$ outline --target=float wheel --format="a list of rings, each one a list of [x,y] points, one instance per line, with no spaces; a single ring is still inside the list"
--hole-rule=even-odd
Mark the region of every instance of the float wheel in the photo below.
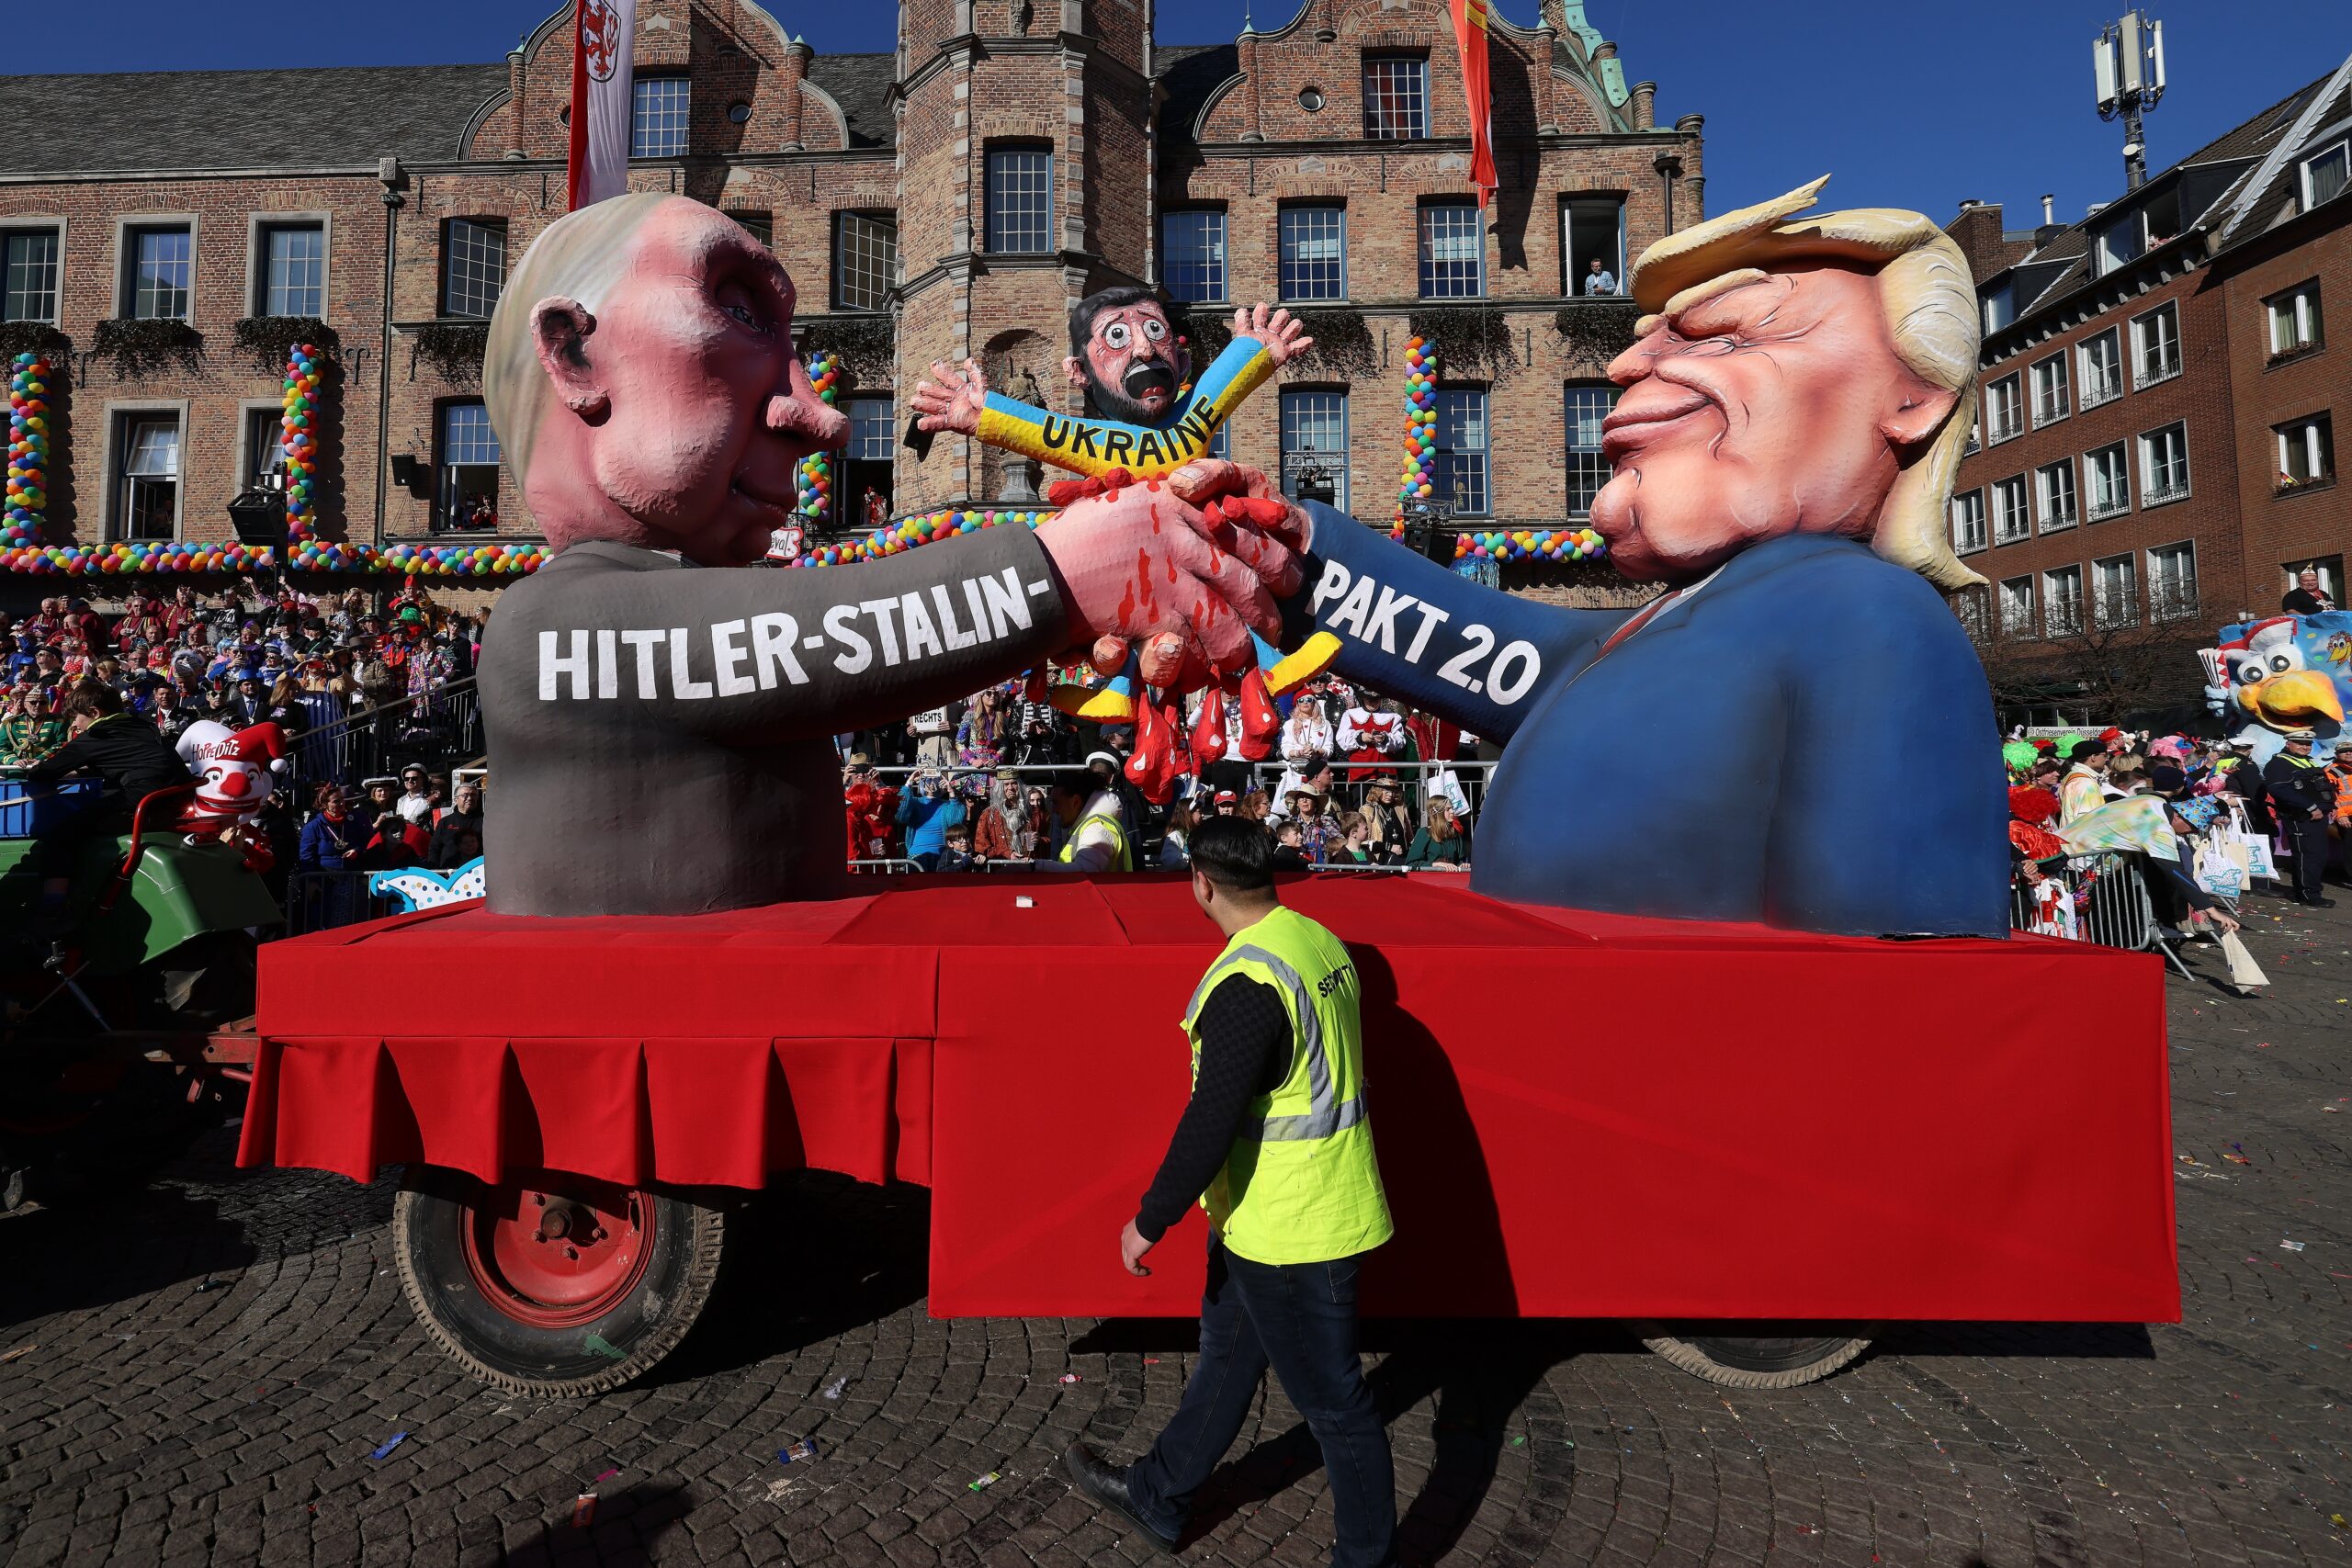
[[[677,1195],[556,1173],[540,1173],[493,1187],[443,1169],[413,1169],[393,1210],[394,1246],[405,1294],[430,1337],[475,1376],[503,1390],[540,1399],[580,1398],[622,1387],[645,1376],[683,1342],[710,1299],[724,1247],[726,1217],[721,1211]]]
[[[1820,1381],[1849,1366],[1864,1353],[1871,1342],[1868,1336],[1818,1332],[1823,1325],[1791,1325],[1792,1331],[1777,1335],[1732,1336],[1670,1331],[1655,1324],[1635,1326],[1645,1347],[1681,1370],[1721,1386],[1749,1390],[1784,1389]]]

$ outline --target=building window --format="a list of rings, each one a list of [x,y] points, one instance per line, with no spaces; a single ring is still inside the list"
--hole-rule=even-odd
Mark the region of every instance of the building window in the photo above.
[[[2081,383],[2078,408],[2086,411],[2119,398],[2123,390],[2119,333],[2111,328],[2084,341],[2077,349]]]
[[[2058,531],[2074,526],[2077,521],[2077,499],[2074,465],[2070,458],[2037,469],[2037,500],[2041,530],[2045,533]]]
[[[1161,220],[1162,280],[1167,292],[1176,300],[1191,303],[1224,301],[1227,298],[1227,214],[1221,210],[1190,210],[1166,213]]]
[[[1612,478],[1611,465],[1602,451],[1602,423],[1619,401],[1620,389],[1611,385],[1578,385],[1566,389],[1566,438],[1567,516],[1571,519],[1589,519],[1594,497]]]
[[[1623,293],[1625,270],[1623,253],[1623,200],[1612,197],[1604,199],[1580,198],[1566,203],[1564,218],[1566,244],[1564,254],[1567,271],[1563,292],[1571,295],[1618,295]]]
[[[2048,571],[2042,574],[2042,595],[2045,635],[2055,637],[2078,633],[2082,628],[2082,606],[2083,575],[2080,566],[2070,566]]]
[[[2276,489],[2281,493],[2334,480],[2332,420],[2329,413],[2320,413],[2273,427],[2277,448]]]
[[[690,79],[683,75],[639,75],[632,80],[631,158],[673,158],[687,153],[690,102]]]
[[[1339,300],[1346,298],[1346,214],[1343,206],[1290,206],[1281,209],[1279,226],[1279,296],[1285,301]]]
[[[1442,389],[1437,392],[1435,498],[1451,502],[1457,515],[1486,516],[1491,513],[1488,410],[1488,393],[1482,389]]]
[[[986,235],[988,252],[1000,254],[1044,254],[1052,251],[1053,196],[1052,192],[1053,153],[1046,147],[1000,148],[989,152],[987,159]]]
[[[2140,436],[2141,506],[2145,507],[2178,500],[2189,495],[2189,475],[2184,423],[2177,423]]]
[[[244,455],[245,472],[242,477],[242,488],[247,490],[281,488],[283,467],[283,412],[277,407],[247,409],[244,417]]]
[[[1963,449],[1963,456],[1973,455],[1982,450],[1982,412],[1973,396],[1971,400],[1969,431]]]
[[[2150,615],[2153,620],[2165,621],[2195,617],[2199,611],[2194,544],[2186,541],[2147,551]]]
[[[266,316],[323,317],[324,312],[325,237],[322,224],[311,223],[296,225],[266,225],[261,231],[262,265],[255,314]]]
[[[126,292],[131,318],[187,320],[189,316],[192,284],[192,234],[189,227],[182,226],[135,228],[127,232],[131,265]]]
[[[2332,603],[2341,605],[2344,600],[2344,560],[2341,555],[2305,558],[2283,563],[2281,592],[2290,592],[2300,588],[2300,574],[2306,570],[2312,571],[2317,579],[2316,588]]]
[[[177,414],[129,414],[122,417],[118,434],[121,459],[119,472],[115,537],[123,541],[167,541],[175,538],[179,489],[181,433]]]
[[[2033,579],[2028,576],[2005,581],[1999,584],[2000,628],[2005,637],[2029,637],[2033,635],[2035,606]]]
[[[2126,553],[2093,562],[2093,623],[2103,630],[2138,625],[2140,619],[2135,558]]]
[[[1220,423],[1212,433],[1206,451],[1208,456],[1226,460],[1231,460],[1231,429],[1229,423]]]
[[[835,215],[833,270],[835,309],[876,310],[886,309],[898,277],[898,231],[894,214],[843,211]]]
[[[2319,346],[2323,338],[2319,283],[2314,278],[2266,300],[2271,358],[2296,355]]]
[[[1956,553],[1971,553],[1984,549],[1986,545],[1984,496],[1980,489],[1953,496],[1951,502],[1951,521],[1953,544]]]
[[[500,446],[483,403],[478,400],[446,402],[440,410],[438,476],[435,526],[445,529],[494,530],[498,525]]]
[[[869,395],[847,398],[842,406],[850,424],[849,441],[836,466],[836,509],[831,522],[837,528],[864,526],[886,521],[891,510],[895,431],[895,402],[891,397]],[[881,517],[871,515],[869,497],[879,499]]]
[[[2333,146],[2304,161],[2302,166],[2303,197],[2306,210],[2342,194],[2352,178],[2352,141],[2339,141]]]
[[[2124,444],[2119,442],[2084,456],[2084,488],[2088,495],[2087,518],[2095,523],[2130,511],[2130,486]]]
[[[761,210],[742,210],[729,209],[725,215],[741,227],[763,247],[773,252],[773,216],[771,212]]]
[[[1427,137],[1427,60],[1418,57],[1393,56],[1368,56],[1363,62],[1364,135],[1373,140],[1416,140]]]
[[[2136,390],[2179,375],[2182,366],[2177,306],[2169,302],[2132,321]]]
[[[888,461],[892,458],[894,402],[890,397],[856,397],[846,400],[845,410],[851,429],[844,457],[851,460],[868,461],[875,460]]]
[[[1329,504],[1341,512],[1348,510],[1348,414],[1345,392],[1283,390],[1280,398],[1280,428],[1283,491],[1293,497],[1329,491]]]
[[[452,218],[445,226],[442,314],[447,317],[485,319],[491,315],[502,292],[506,266],[506,226],[502,220]]]
[[[1988,384],[1986,390],[1986,411],[1985,426],[1988,444],[1997,445],[2019,434],[2023,428],[2023,400],[2019,376],[2012,373]]]
[[[1995,541],[1997,545],[2010,543],[2027,537],[2030,531],[2026,479],[2022,474],[1994,481],[1990,487]]]
[[[1986,291],[1981,298],[1984,331],[1988,334],[1998,331],[2013,322],[2017,314],[2014,279]]]
[[[1480,298],[1484,292],[1483,267],[1484,231],[1483,212],[1475,201],[1447,200],[1423,203],[1419,208],[1419,293],[1423,299]]]
[[[59,233],[53,230],[27,230],[0,234],[0,321],[56,321],[58,318],[59,268]]]
[[[2065,419],[2071,412],[2069,397],[2069,378],[2066,356],[2062,353],[2043,359],[2032,366],[2033,421],[2038,427]]]
[[[1973,642],[1983,643],[1989,639],[1991,622],[1990,607],[1985,586],[1980,583],[1964,588],[1954,596],[1953,604],[1956,615]]]
[[[2135,209],[2097,231],[2097,250],[2098,272],[2102,276],[2139,257],[2146,249],[2143,212]]]

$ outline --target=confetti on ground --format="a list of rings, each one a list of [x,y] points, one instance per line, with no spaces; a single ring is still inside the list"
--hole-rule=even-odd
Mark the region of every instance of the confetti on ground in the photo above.
[[[1074,1372],[1069,1372],[1061,1375],[1057,1381],[1060,1384],[1067,1385],[1078,1384],[1082,1382],[1081,1375]]]
[[[820,1396],[827,1401],[838,1401],[842,1395],[849,1381],[845,1375],[837,1378],[824,1387]]]
[[[29,1354],[40,1348],[37,1342],[17,1348],[0,1355],[0,1365],[11,1362]]]
[[[812,1438],[804,1438],[796,1440],[777,1451],[779,1460],[786,1464],[813,1460],[817,1455],[817,1447]]]
[[[978,1493],[992,1486],[1001,1479],[1001,1472],[992,1471],[967,1483],[967,1490]]]
[[[617,1468],[609,1468],[593,1479],[591,1485],[600,1484],[606,1480],[616,1477],[620,1472]]]
[[[371,1458],[379,1461],[387,1457],[404,1441],[409,1433],[403,1430],[396,1433],[372,1452]]]
[[[2307,1244],[2301,1241],[2282,1239],[2279,1244],[2280,1248],[2299,1253],[2304,1251]]]

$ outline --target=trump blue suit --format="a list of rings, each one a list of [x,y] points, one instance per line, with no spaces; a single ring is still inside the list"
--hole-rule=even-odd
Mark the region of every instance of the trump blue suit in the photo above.
[[[1566,610],[1479,586],[1332,510],[1310,503],[1316,536],[1300,612],[1343,640],[1340,672],[1453,720],[1505,748],[1478,820],[1472,886],[1500,899],[1850,934],[2006,934],[2008,873],[2006,797],[1985,675],[1958,622],[1927,581],[1849,539],[1789,535],[1751,545],[1611,648],[1610,639],[1637,612]]]

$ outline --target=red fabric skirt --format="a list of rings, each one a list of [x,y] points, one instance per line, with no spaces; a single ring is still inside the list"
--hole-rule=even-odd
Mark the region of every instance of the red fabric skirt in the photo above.
[[[1370,1310],[1418,1314],[2155,1321],[2177,1318],[2162,975],[2155,957],[2038,938],[1894,942],[1501,905],[1444,879],[1283,878],[1283,898],[1346,940],[1363,975],[1369,1114],[1398,1235],[1366,1264]],[[1179,876],[928,876],[856,899],[684,918],[523,919],[465,906],[269,944],[262,954],[261,1054],[240,1160],[318,1167],[367,1179],[384,1163],[435,1163],[492,1179],[548,1168],[626,1182],[762,1186],[771,1174],[808,1166],[933,1186],[932,1310],[941,1314],[1189,1314],[1199,1300],[1203,1233],[1197,1213],[1169,1235],[1146,1280],[1120,1269],[1114,1239],[1148,1183],[1187,1095],[1187,1051],[1176,1021],[1218,942]],[[2046,1021],[2091,1004],[2103,1022],[2090,1036],[2053,1039]]]

